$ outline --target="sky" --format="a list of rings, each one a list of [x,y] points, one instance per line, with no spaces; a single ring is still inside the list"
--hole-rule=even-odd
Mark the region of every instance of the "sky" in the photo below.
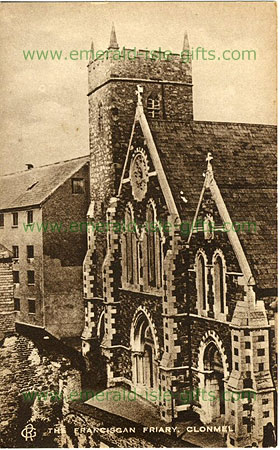
[[[0,134],[1,139],[0,174],[23,170],[27,162],[36,166],[89,154],[88,133],[87,66],[86,61],[61,60],[28,61],[23,58],[23,50],[62,50],[65,55],[72,50],[89,49],[92,39],[96,50],[108,48],[111,26],[114,21],[119,45],[129,47],[170,50],[181,53],[184,34],[187,30],[191,49],[202,47],[207,50],[215,50],[216,54],[222,54],[223,50],[256,50],[256,61],[193,60],[193,70],[194,119],[199,120],[276,124],[276,7],[274,3],[260,2],[243,3],[235,2],[177,2],[150,2],[92,2],[86,3],[5,3],[0,4],[1,111]]]

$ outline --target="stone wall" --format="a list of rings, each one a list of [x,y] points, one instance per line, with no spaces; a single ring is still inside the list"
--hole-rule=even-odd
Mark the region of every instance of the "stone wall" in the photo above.
[[[0,262],[0,342],[4,337],[4,336],[14,331],[15,321],[14,305],[13,292],[13,275],[12,270],[13,266],[12,261],[10,257],[6,258],[1,257]]]
[[[82,268],[83,260],[86,254],[87,234],[86,216],[89,204],[89,168],[87,164],[75,174],[72,178],[83,178],[85,182],[85,192],[80,194],[72,194],[72,179],[67,180],[47,201],[43,208],[43,222],[60,226],[60,230],[51,231],[49,226],[47,231],[43,233],[43,254],[44,299],[45,325],[47,330],[58,337],[80,337],[83,329],[84,323],[83,282]]]
[[[21,432],[28,423],[32,423],[36,430],[37,436],[40,440],[39,447],[56,446],[50,437],[43,438],[43,431],[49,427],[53,427],[62,416],[62,398],[73,382],[76,391],[80,391],[80,384],[81,372],[76,364],[72,361],[59,350],[60,344],[41,337],[36,344],[33,339],[17,334],[4,339],[0,348],[0,402],[1,406],[0,447],[29,447],[37,444],[25,440]],[[40,397],[39,401],[37,391]]]

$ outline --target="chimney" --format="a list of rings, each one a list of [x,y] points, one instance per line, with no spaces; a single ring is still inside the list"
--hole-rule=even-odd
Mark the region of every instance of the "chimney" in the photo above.
[[[27,170],[30,170],[34,167],[33,164],[28,163],[30,164],[26,164]]]

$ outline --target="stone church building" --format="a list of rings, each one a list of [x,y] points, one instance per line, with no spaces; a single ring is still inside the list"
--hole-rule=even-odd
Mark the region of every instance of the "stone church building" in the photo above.
[[[179,54],[149,59],[143,49],[134,59],[128,59],[129,49],[124,49],[122,57],[114,58],[119,50],[115,32],[113,28],[106,58],[90,60],[88,67],[91,204],[88,211],[88,248],[84,263],[85,328],[83,334],[83,353],[91,364],[104,372],[107,387],[123,386],[137,393],[155,405],[162,421],[171,422],[178,421],[192,411],[203,424],[228,424],[227,443],[228,447],[261,446],[267,427],[275,424],[276,358],[275,308],[277,291],[276,240],[276,127],[254,124],[195,121],[193,115],[192,74],[191,62],[184,62]],[[189,50],[188,38],[185,34],[183,51]]]

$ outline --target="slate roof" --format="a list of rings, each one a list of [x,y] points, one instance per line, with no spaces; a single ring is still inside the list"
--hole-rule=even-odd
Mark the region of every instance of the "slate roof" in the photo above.
[[[5,175],[0,177],[0,210],[6,210],[26,207],[31,206],[40,205],[61,185],[70,177],[74,174],[89,161],[89,156],[84,156],[78,158],[33,168],[32,169]]]
[[[203,122],[197,121],[190,123],[177,123],[166,121],[150,121],[151,131],[176,203],[183,219],[192,222],[204,181],[203,173],[207,166],[206,160],[207,153],[211,152],[213,157],[212,164],[216,181],[219,187],[232,220],[239,222],[256,221],[256,233],[239,233],[240,240],[258,285],[262,289],[277,287],[277,223],[276,210],[277,194],[276,190],[277,176],[277,151],[276,147],[277,135],[276,126],[232,123]],[[182,190],[189,203],[183,205],[180,196]]]

